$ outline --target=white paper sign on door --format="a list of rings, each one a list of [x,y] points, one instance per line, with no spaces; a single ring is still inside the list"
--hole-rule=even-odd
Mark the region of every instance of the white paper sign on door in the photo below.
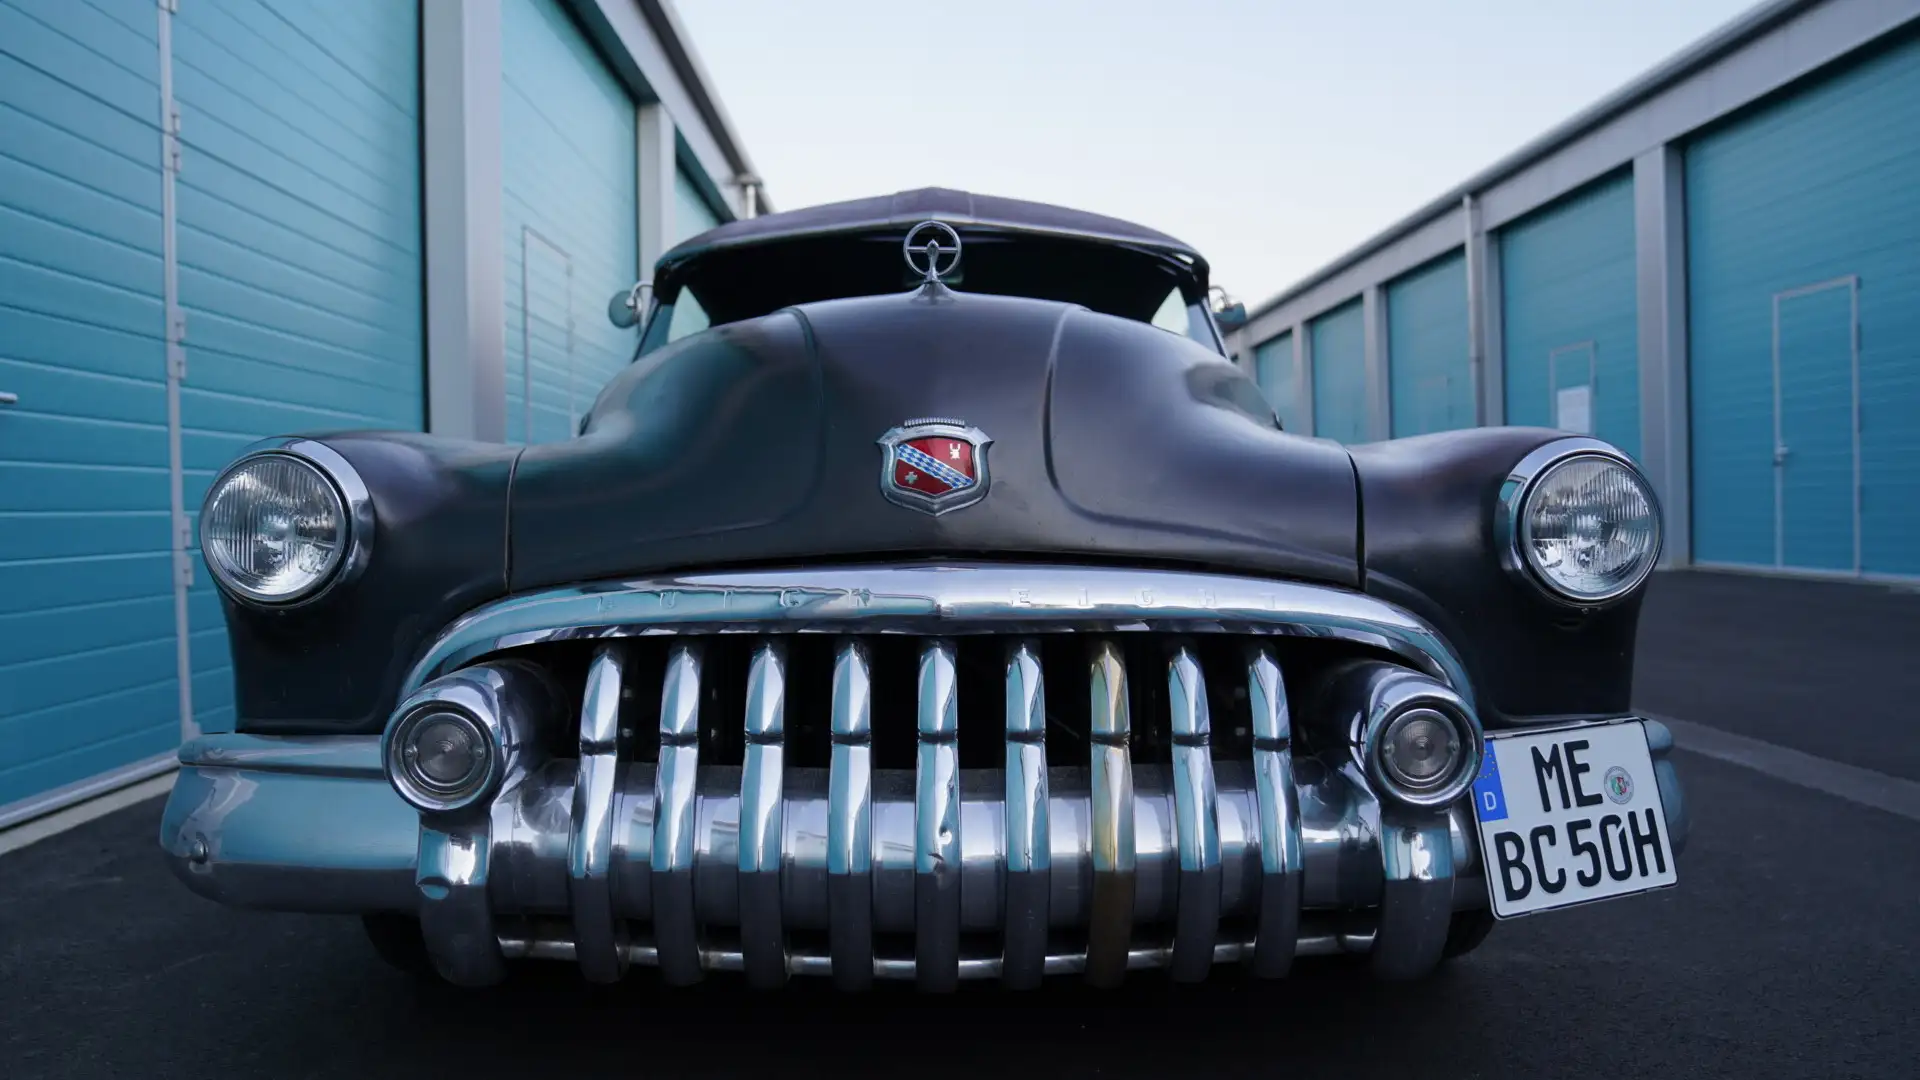
[[[1555,427],[1561,430],[1586,435],[1592,435],[1592,389],[1589,383],[1557,389],[1555,408]]]

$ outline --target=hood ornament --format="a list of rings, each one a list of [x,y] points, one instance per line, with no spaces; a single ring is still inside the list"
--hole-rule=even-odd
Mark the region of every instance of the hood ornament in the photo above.
[[[890,502],[936,516],[971,505],[986,497],[990,483],[986,452],[993,441],[982,431],[954,418],[915,418],[889,431],[877,441],[882,449],[881,492]]]
[[[911,270],[922,277],[922,291],[936,291],[945,289],[943,278],[950,276],[958,269],[961,258],[961,241],[956,231],[944,222],[929,220],[915,225],[908,233],[903,242],[903,254]]]

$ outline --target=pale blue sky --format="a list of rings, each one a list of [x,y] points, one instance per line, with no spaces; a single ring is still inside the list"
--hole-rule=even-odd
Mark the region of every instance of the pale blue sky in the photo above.
[[[1272,295],[1751,6],[1750,0],[1161,0],[950,0],[946,4],[875,0],[678,0],[676,8],[779,209],[933,184],[1062,203],[1160,227],[1198,247],[1214,265],[1216,281],[1250,304]]]

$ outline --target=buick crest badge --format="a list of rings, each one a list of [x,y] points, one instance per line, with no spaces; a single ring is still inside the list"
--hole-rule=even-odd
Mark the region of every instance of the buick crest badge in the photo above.
[[[922,418],[911,420],[887,432],[877,441],[882,449],[881,493],[896,504],[937,516],[979,502],[989,491],[987,452],[992,440],[982,431],[953,418]]]

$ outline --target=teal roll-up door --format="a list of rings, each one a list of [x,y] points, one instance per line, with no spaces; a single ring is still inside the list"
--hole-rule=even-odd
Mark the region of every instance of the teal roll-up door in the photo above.
[[[1464,253],[1456,252],[1426,265],[1388,284],[1386,291],[1392,435],[1398,437],[1474,426],[1476,414],[1468,345],[1468,294]]]
[[[506,322],[506,429],[509,442],[545,442],[573,437],[578,421],[606,381],[630,362],[637,342],[633,331],[615,328],[604,315],[609,298],[638,280],[638,212],[636,110],[631,98],[557,0],[505,0],[502,6],[503,66],[502,120]]]
[[[1293,333],[1288,331],[1255,347],[1253,364],[1256,381],[1273,407],[1286,431],[1305,432],[1305,419]]]
[[[1370,440],[1363,312],[1361,301],[1356,300],[1309,323],[1315,435],[1349,444]]]
[[[111,11],[66,0],[0,0],[0,390],[18,399],[0,406],[0,813],[9,804],[173,749],[181,722],[172,588],[164,330],[157,25],[153,4],[111,4]]]
[[[188,369],[181,396],[186,507],[194,516],[215,473],[252,440],[274,434],[359,428],[419,429],[425,424],[418,7],[389,0],[194,0],[181,4],[172,29],[174,92],[182,117],[183,162],[176,187],[180,301],[187,314]],[[206,730],[225,730],[234,722],[230,660],[218,598],[195,552],[196,575],[189,602],[195,716]]]
[[[1506,420],[1507,424],[1554,427],[1602,438],[1635,455],[1640,449],[1634,201],[1631,174],[1605,179],[1502,229],[1499,235]]]
[[[713,228],[720,224],[720,219],[705,199],[687,166],[682,165],[676,170],[675,197],[675,243]]]
[[[1844,573],[1920,576],[1920,201],[1920,43],[1911,37],[1700,137],[1687,149],[1693,526],[1696,561]]]

